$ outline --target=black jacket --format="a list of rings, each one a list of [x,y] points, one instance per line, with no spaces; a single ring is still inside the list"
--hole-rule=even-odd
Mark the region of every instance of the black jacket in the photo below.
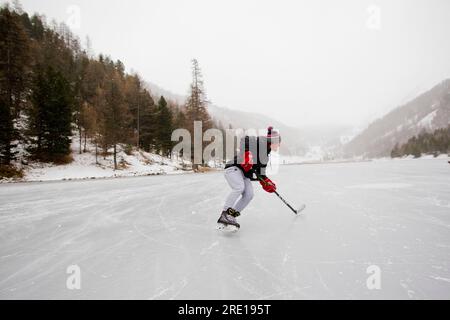
[[[266,169],[269,159],[269,155],[271,151],[267,138],[262,136],[258,137],[252,136],[246,136],[241,139],[240,144],[240,149],[238,154],[231,160],[226,163],[225,168],[235,166],[241,169],[244,174],[244,176],[253,180],[258,180],[254,175],[255,173],[263,178],[267,177],[266,176]],[[251,170],[247,172],[244,171],[241,165],[243,161],[245,151],[250,151],[253,156],[253,165]]]

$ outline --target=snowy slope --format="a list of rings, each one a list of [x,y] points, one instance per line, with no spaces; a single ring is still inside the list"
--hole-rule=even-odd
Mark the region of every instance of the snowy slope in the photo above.
[[[283,166],[279,174],[273,176],[280,193],[293,203],[306,202],[305,216],[295,217],[275,196],[264,193],[255,182],[255,199],[239,218],[241,229],[237,234],[221,234],[214,229],[228,187],[221,173],[175,175],[87,181],[53,182],[0,185],[0,299],[100,299],[315,299],[450,299],[450,167],[446,160],[392,160],[346,164]],[[72,265],[80,266],[81,273],[81,290],[70,290],[66,288],[67,268]],[[377,265],[381,271],[381,289],[369,290],[366,284],[368,278],[367,267]]]
[[[424,117],[417,123],[419,127],[432,130],[433,128],[433,121],[437,114],[437,110],[435,110],[431,112]]]
[[[450,125],[450,79],[447,79],[426,92],[405,104],[393,110],[383,117],[375,121],[347,144],[345,146],[345,152],[347,156],[357,156],[378,157],[389,156],[396,143],[402,144],[408,141],[412,137],[418,134],[424,130],[430,132]]]
[[[22,181],[38,181],[61,180],[84,179],[102,178],[132,176],[182,173],[182,167],[179,162],[153,154],[142,151],[133,150],[130,155],[126,154],[121,145],[118,146],[117,161],[119,165],[118,170],[114,170],[114,163],[111,149],[111,154],[105,158],[98,154],[98,164],[96,164],[95,157],[95,146],[89,143],[87,145],[87,152],[79,154],[79,147],[77,138],[75,136],[71,145],[73,160],[70,164],[63,165],[59,165],[37,162],[31,162],[27,165],[23,167],[25,175]]]

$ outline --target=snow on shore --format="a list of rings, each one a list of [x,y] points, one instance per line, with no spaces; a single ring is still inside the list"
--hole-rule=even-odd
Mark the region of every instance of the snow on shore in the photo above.
[[[95,147],[92,143],[87,143],[87,150],[83,153],[79,154],[79,141],[77,136],[74,136],[71,147],[73,160],[71,163],[64,165],[56,165],[51,163],[31,162],[25,166],[20,163],[20,158],[26,158],[26,151],[19,149],[19,161],[15,164],[23,170],[25,176],[21,179],[0,179],[0,183],[11,182],[20,182],[66,180],[93,179],[138,176],[170,174],[179,174],[187,171],[178,159],[171,159],[133,148],[127,155],[122,145],[117,145],[117,157],[118,169],[114,171],[114,164],[113,160],[112,149],[108,150],[109,154],[104,158],[100,153],[97,158],[97,164],[95,157]],[[415,160],[414,156],[407,156],[400,158],[393,158],[388,157],[373,159],[354,158],[354,159],[325,159],[317,156],[317,153],[303,156],[287,156],[273,153],[270,160],[273,165],[278,164],[282,165],[297,164],[310,164],[331,163],[377,161],[390,161]],[[423,154],[419,159],[448,159],[450,155],[444,154],[436,156]],[[210,165],[216,168],[221,167],[212,162]]]
[[[114,171],[114,166],[112,150],[109,150],[110,154],[105,158],[100,154],[98,156],[98,162],[96,165],[95,154],[95,146],[91,144],[87,144],[87,152],[80,154],[79,150],[78,140],[74,139],[71,146],[73,160],[71,163],[63,165],[56,165],[51,163],[31,162],[27,165],[22,165],[24,172],[24,178],[14,181],[41,181],[64,180],[87,179],[153,175],[170,174],[176,174],[185,172],[180,162],[154,154],[134,149],[128,154],[123,150],[122,146],[118,145],[117,159],[118,169]],[[3,182],[12,182],[12,180],[3,180]]]

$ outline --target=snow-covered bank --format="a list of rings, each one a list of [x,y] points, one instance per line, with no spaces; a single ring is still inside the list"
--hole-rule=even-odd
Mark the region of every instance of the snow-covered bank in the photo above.
[[[187,172],[183,168],[181,162],[143,151],[134,149],[126,153],[122,146],[118,145],[117,159],[118,169],[114,171],[114,165],[112,152],[105,158],[99,153],[96,164],[95,150],[95,146],[88,143],[86,152],[80,154],[78,141],[74,138],[71,146],[73,160],[71,163],[63,165],[57,165],[49,163],[35,162],[30,162],[26,165],[20,164],[16,164],[24,171],[24,177],[21,179],[0,179],[0,182],[16,182],[39,181],[68,180],[89,179],[123,177],[169,174],[177,174]]]
[[[114,171],[113,159],[100,157],[98,160],[99,164],[95,164],[95,155],[89,153],[77,154],[73,154],[74,160],[72,163],[65,165],[54,165],[38,163],[32,164],[26,172],[24,180],[30,181],[66,180],[81,179],[104,178],[117,177],[150,175],[165,174],[182,173],[181,167],[174,162],[164,158],[156,159],[156,156],[143,152],[133,151],[131,155],[127,155],[121,152],[118,155],[118,161],[122,168]]]
[[[95,147],[92,143],[87,143],[86,148],[86,152],[79,154],[79,138],[75,136],[71,145],[73,161],[71,163],[63,165],[30,161],[25,165],[19,160],[27,158],[27,154],[23,147],[19,149],[19,159],[15,164],[18,168],[23,170],[24,177],[19,179],[5,179],[0,178],[0,183],[15,182],[24,182],[70,180],[109,178],[172,174],[178,174],[193,171],[187,169],[179,159],[171,159],[158,155],[133,148],[125,152],[123,145],[117,145],[117,157],[118,169],[114,171],[114,166],[112,150],[108,150],[109,154],[105,157],[98,153],[97,161],[96,163],[95,151]],[[450,159],[446,153],[436,156],[423,154],[419,159],[412,156],[407,156],[400,158],[390,158],[390,157],[371,159],[365,159],[361,157],[348,159],[329,159],[318,156],[319,153],[309,153],[304,156],[288,156],[273,152],[270,157],[269,172],[272,165],[278,164],[283,165],[351,163],[374,161],[410,161],[420,159],[425,160],[436,159],[445,161]],[[220,168],[221,164],[213,161],[207,164],[215,168]]]

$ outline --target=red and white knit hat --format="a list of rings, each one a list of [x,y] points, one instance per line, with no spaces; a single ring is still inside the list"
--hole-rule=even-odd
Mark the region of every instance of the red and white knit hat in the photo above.
[[[271,126],[269,126],[267,130],[267,135],[268,141],[270,141],[272,143],[280,143],[281,141],[281,137],[278,130],[275,129]]]

